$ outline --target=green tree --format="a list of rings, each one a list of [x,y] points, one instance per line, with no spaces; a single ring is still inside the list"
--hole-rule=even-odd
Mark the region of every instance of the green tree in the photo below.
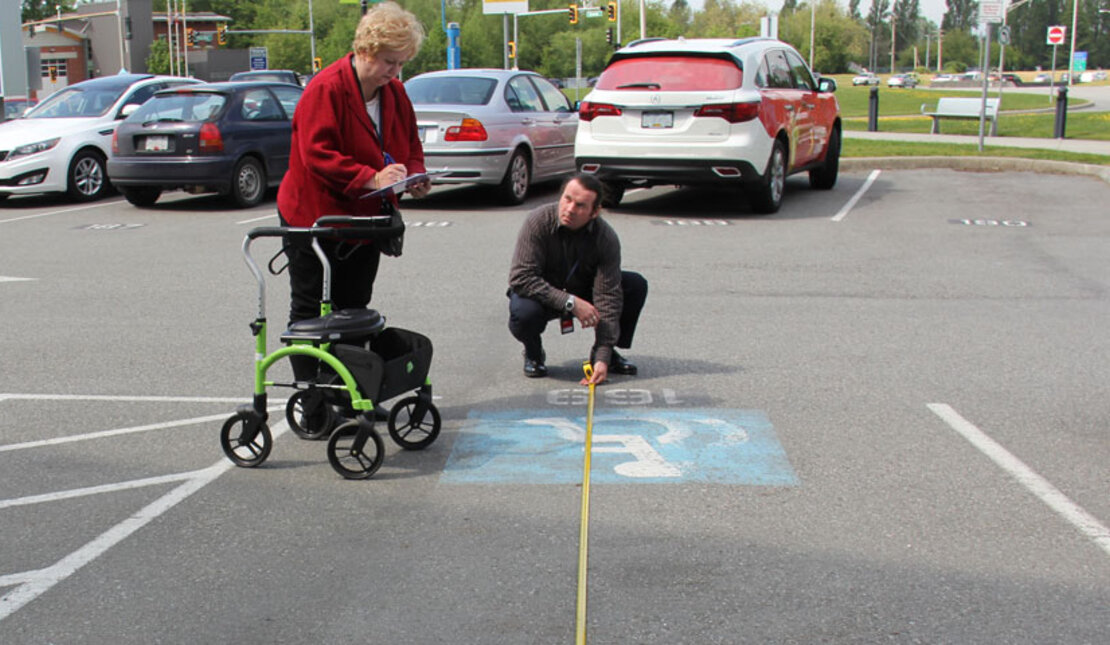
[[[849,72],[850,64],[866,61],[869,38],[867,28],[852,17],[849,10],[843,9],[836,0],[818,0],[814,6],[814,69],[825,74]],[[794,46],[808,62],[809,58],[811,17],[809,5],[802,5],[794,13],[780,17],[779,32],[780,39]]]
[[[22,5],[21,16],[22,22],[28,22],[40,20],[56,16],[58,12],[57,6],[60,6],[62,14],[65,14],[73,11],[76,4],[75,0],[23,0]]]
[[[161,39],[151,43],[150,52],[146,59],[146,64],[148,72],[154,74],[170,74],[169,48],[166,39]]]

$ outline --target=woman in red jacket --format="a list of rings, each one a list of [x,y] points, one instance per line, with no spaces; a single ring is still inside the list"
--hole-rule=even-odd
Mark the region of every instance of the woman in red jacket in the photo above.
[[[361,198],[368,193],[426,170],[413,107],[397,77],[404,63],[418,53],[425,31],[414,15],[392,2],[384,2],[369,10],[358,23],[351,53],[319,72],[306,87],[293,118],[289,168],[279,188],[277,204],[283,226],[311,227],[319,217],[329,215],[376,215],[389,210],[381,198]],[[378,245],[320,240],[332,266],[332,300],[334,309],[363,308],[369,304],[381,254]],[[291,293],[290,323],[318,316],[322,289],[322,268],[308,240],[288,238],[286,242],[289,265]],[[297,380],[310,379],[315,374],[315,360],[292,362]],[[427,182],[406,189],[415,197],[423,197],[431,188]],[[395,208],[397,196],[387,198]]]

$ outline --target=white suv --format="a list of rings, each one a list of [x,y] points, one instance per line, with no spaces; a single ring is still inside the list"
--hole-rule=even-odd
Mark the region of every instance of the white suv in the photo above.
[[[774,213],[780,207],[786,175],[807,171],[813,188],[832,189],[837,179],[841,137],[841,125],[833,78],[816,78],[796,50],[781,41],[765,38],[668,40],[659,38],[636,41],[614,53],[595,86],[581,104],[575,146],[576,168],[598,176],[606,186],[605,206],[617,206],[628,186],[675,185],[735,186],[743,188],[754,211]]]

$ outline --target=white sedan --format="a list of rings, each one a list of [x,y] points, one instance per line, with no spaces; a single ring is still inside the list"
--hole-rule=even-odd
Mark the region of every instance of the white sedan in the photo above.
[[[0,202],[10,196],[49,193],[65,193],[74,201],[90,201],[104,196],[111,187],[106,172],[106,162],[111,153],[112,136],[117,123],[159,90],[189,83],[201,83],[196,79],[138,74],[120,74],[77,83],[54,93],[20,118],[0,124]]]

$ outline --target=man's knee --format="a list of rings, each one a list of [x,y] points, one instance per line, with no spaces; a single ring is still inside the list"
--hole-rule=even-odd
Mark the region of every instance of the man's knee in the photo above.
[[[639,273],[630,271],[622,271],[622,290],[626,301],[637,302],[642,303],[646,298],[648,290],[648,284],[645,278]]]
[[[519,339],[541,334],[548,320],[548,312],[539,302],[510,293],[510,307],[509,328],[513,335]]]

